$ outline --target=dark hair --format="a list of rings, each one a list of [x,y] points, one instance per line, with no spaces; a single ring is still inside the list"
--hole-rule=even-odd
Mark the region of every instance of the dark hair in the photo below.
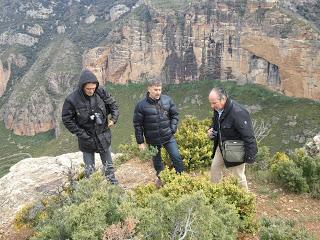
[[[212,89],[211,92],[214,92],[218,94],[220,100],[226,98],[224,99],[228,98],[228,95],[226,91],[223,87],[216,87]]]
[[[147,81],[147,85],[148,87],[157,86],[162,86],[162,79],[159,77],[155,77],[153,78],[152,78]]]

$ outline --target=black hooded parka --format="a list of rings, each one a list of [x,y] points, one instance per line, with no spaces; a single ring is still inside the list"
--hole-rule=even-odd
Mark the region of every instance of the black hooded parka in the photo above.
[[[106,152],[111,144],[111,132],[108,127],[108,115],[111,114],[111,120],[115,123],[117,122],[119,115],[119,111],[116,102],[110,94],[101,87],[99,87],[99,83],[93,73],[87,70],[82,72],[77,89],[68,96],[65,100],[62,111],[62,119],[63,123],[67,129],[78,137],[78,141],[79,149],[83,152]],[[95,83],[97,87],[93,96],[88,96],[84,93],[83,86],[88,83]]]

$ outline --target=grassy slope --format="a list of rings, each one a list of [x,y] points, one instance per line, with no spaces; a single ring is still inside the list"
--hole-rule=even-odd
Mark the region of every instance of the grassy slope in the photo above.
[[[272,130],[270,136],[264,140],[262,144],[270,146],[273,151],[293,149],[302,145],[292,139],[287,145],[281,141],[285,140],[289,140],[291,136],[302,135],[304,130],[310,130],[315,134],[320,131],[320,120],[317,115],[320,111],[320,104],[306,99],[301,99],[291,98],[266,90],[262,87],[254,85],[248,85],[238,86],[231,82],[227,82],[223,84],[232,98],[242,103],[250,106],[255,105],[259,105],[262,110],[253,114],[253,118],[258,120],[263,118],[267,123],[271,123],[272,116],[279,118],[278,122],[272,124]],[[77,151],[77,145],[74,137],[62,128],[62,135],[57,139],[52,139],[54,133],[44,133],[32,138],[15,136],[5,129],[1,123],[0,129],[2,150],[1,148],[0,158],[7,155],[19,152],[30,152],[32,156],[53,155],[57,155],[73,151]],[[199,82],[176,85],[169,85],[164,87],[163,93],[172,96],[179,109],[181,118],[187,115],[194,115],[201,119],[212,116],[207,99],[208,93],[213,86],[220,85],[223,83],[215,81],[201,81]],[[113,146],[115,151],[120,143],[126,143],[130,141],[130,137],[133,133],[132,120],[132,116],[135,104],[140,99],[144,97],[145,91],[145,86],[131,84],[124,86],[108,84],[107,88],[119,103],[120,109],[120,118],[118,123],[113,130]],[[7,170],[9,165],[13,164],[22,158],[18,159],[6,159],[6,161],[0,160],[0,177]],[[288,116],[295,117],[296,125],[292,127],[288,126]],[[16,143],[20,143],[25,147],[19,150]],[[193,101],[197,95],[198,102]],[[15,143],[10,143],[11,139],[14,139]],[[5,170],[2,166],[6,165]],[[2,149],[6,150],[5,154]]]

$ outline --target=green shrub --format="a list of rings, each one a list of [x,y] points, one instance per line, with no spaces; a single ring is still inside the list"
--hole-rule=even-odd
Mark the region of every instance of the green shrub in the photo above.
[[[153,156],[155,156],[158,152],[157,148],[152,146],[148,146],[145,150],[141,151],[139,148],[134,136],[132,134],[131,137],[131,142],[128,144],[120,144],[119,147],[119,151],[121,154],[115,161],[115,165],[119,165],[129,160],[134,158],[138,158],[142,161],[147,161],[151,160]]]
[[[303,170],[297,167],[293,160],[288,159],[284,159],[279,161],[272,164],[271,169],[271,174],[274,180],[274,182],[278,184],[285,189],[292,192],[301,193],[309,191],[309,187],[306,180],[303,176]]]
[[[320,198],[320,158],[318,157],[312,157],[308,155],[307,154],[304,149],[296,149],[295,153],[291,156],[293,161],[294,161],[298,168],[302,169],[303,173],[303,177],[305,178],[308,185],[311,193],[313,197],[318,198]]]
[[[158,192],[148,195],[143,206],[137,203],[124,206],[123,210],[138,220],[138,224],[136,230],[140,239],[154,239],[158,240],[173,239],[180,239],[184,236],[186,237],[182,239],[223,239],[236,239],[237,229],[239,225],[239,219],[236,208],[222,199],[216,199],[212,205],[208,204],[209,200],[203,191],[194,192],[189,195],[182,195],[179,199],[175,200],[164,196]]]
[[[269,219],[263,218],[261,221],[261,225],[259,233],[260,240],[289,240],[296,239],[311,240],[315,239],[314,237],[309,234],[303,229],[295,229],[294,227],[295,223],[292,221],[285,220],[279,219]]]
[[[208,167],[211,163],[212,149],[213,147],[212,142],[207,135],[207,131],[211,124],[211,122],[209,119],[203,120],[199,120],[192,116],[188,116],[180,123],[179,127],[175,136],[184,165],[186,170],[189,171]],[[168,164],[169,162],[169,157],[166,153],[163,156],[164,161]]]
[[[320,158],[312,157],[307,154],[304,149],[296,149],[294,153],[289,156],[284,153],[276,153],[271,162],[271,174],[274,182],[278,184],[287,190],[298,193],[310,192],[312,196],[316,198],[320,198]]]
[[[124,198],[124,191],[118,187],[110,185],[100,173],[94,173],[90,179],[84,179],[79,182],[72,194],[59,195],[48,199],[44,201],[43,208],[32,218],[28,218],[28,222],[33,224],[35,231],[35,235],[31,238],[32,240],[41,239],[93,239],[101,239],[102,234],[107,226],[120,221],[123,217],[117,209]]]
[[[276,152],[272,159],[271,158],[270,165],[284,161],[288,161],[289,159],[289,157],[286,153],[282,152]]]
[[[192,194],[199,191],[203,191],[208,200],[208,204],[213,205],[217,199],[224,199],[228,204],[232,204],[237,210],[239,215],[240,223],[239,230],[250,232],[255,231],[256,225],[254,221],[255,211],[255,199],[253,194],[247,192],[237,185],[235,181],[229,179],[219,184],[212,184],[208,179],[203,176],[192,177],[185,173],[177,175],[174,170],[170,171],[167,169],[161,172],[160,176],[164,186],[158,190],[153,186],[150,185],[139,187],[135,190],[135,197],[140,206],[146,206],[148,197],[153,194],[158,193],[165,197],[174,201],[179,201],[180,198],[186,195]]]
[[[269,169],[271,160],[270,151],[269,147],[265,146],[259,146],[258,151],[256,158],[256,162],[254,164],[250,165],[249,166],[250,169],[253,169],[257,171],[260,170],[265,171]]]
[[[238,229],[252,231],[256,228],[253,218],[255,210],[253,195],[239,188],[234,181],[224,182],[220,184],[212,184],[202,176],[196,177],[191,177],[186,174],[177,175],[174,170],[170,171],[167,169],[160,174],[165,186],[157,190],[154,185],[148,185],[138,188],[133,196],[128,196],[123,190],[115,186],[111,186],[100,173],[93,174],[91,178],[79,181],[74,191],[47,199],[42,204],[40,210],[36,212],[36,217],[29,214],[30,207],[26,208],[29,218],[22,217],[27,223],[33,222],[32,226],[35,231],[32,240],[45,239],[101,239],[102,235],[109,229],[109,235],[111,230],[110,226],[122,226],[126,219],[134,219],[135,225],[130,227],[130,232],[135,239],[179,239],[186,233],[186,239],[235,239]]]
[[[42,213],[45,207],[43,203],[41,202],[38,203],[30,204],[25,205],[16,215],[14,219],[14,224],[17,228],[18,229],[26,228],[30,228],[34,227],[37,223],[38,222],[44,217],[41,213]]]

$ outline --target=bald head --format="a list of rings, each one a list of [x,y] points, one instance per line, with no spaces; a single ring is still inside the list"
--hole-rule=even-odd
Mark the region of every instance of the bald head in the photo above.
[[[224,109],[227,99],[227,95],[224,89],[222,88],[213,88],[210,92],[208,99],[212,110],[220,111]]]

